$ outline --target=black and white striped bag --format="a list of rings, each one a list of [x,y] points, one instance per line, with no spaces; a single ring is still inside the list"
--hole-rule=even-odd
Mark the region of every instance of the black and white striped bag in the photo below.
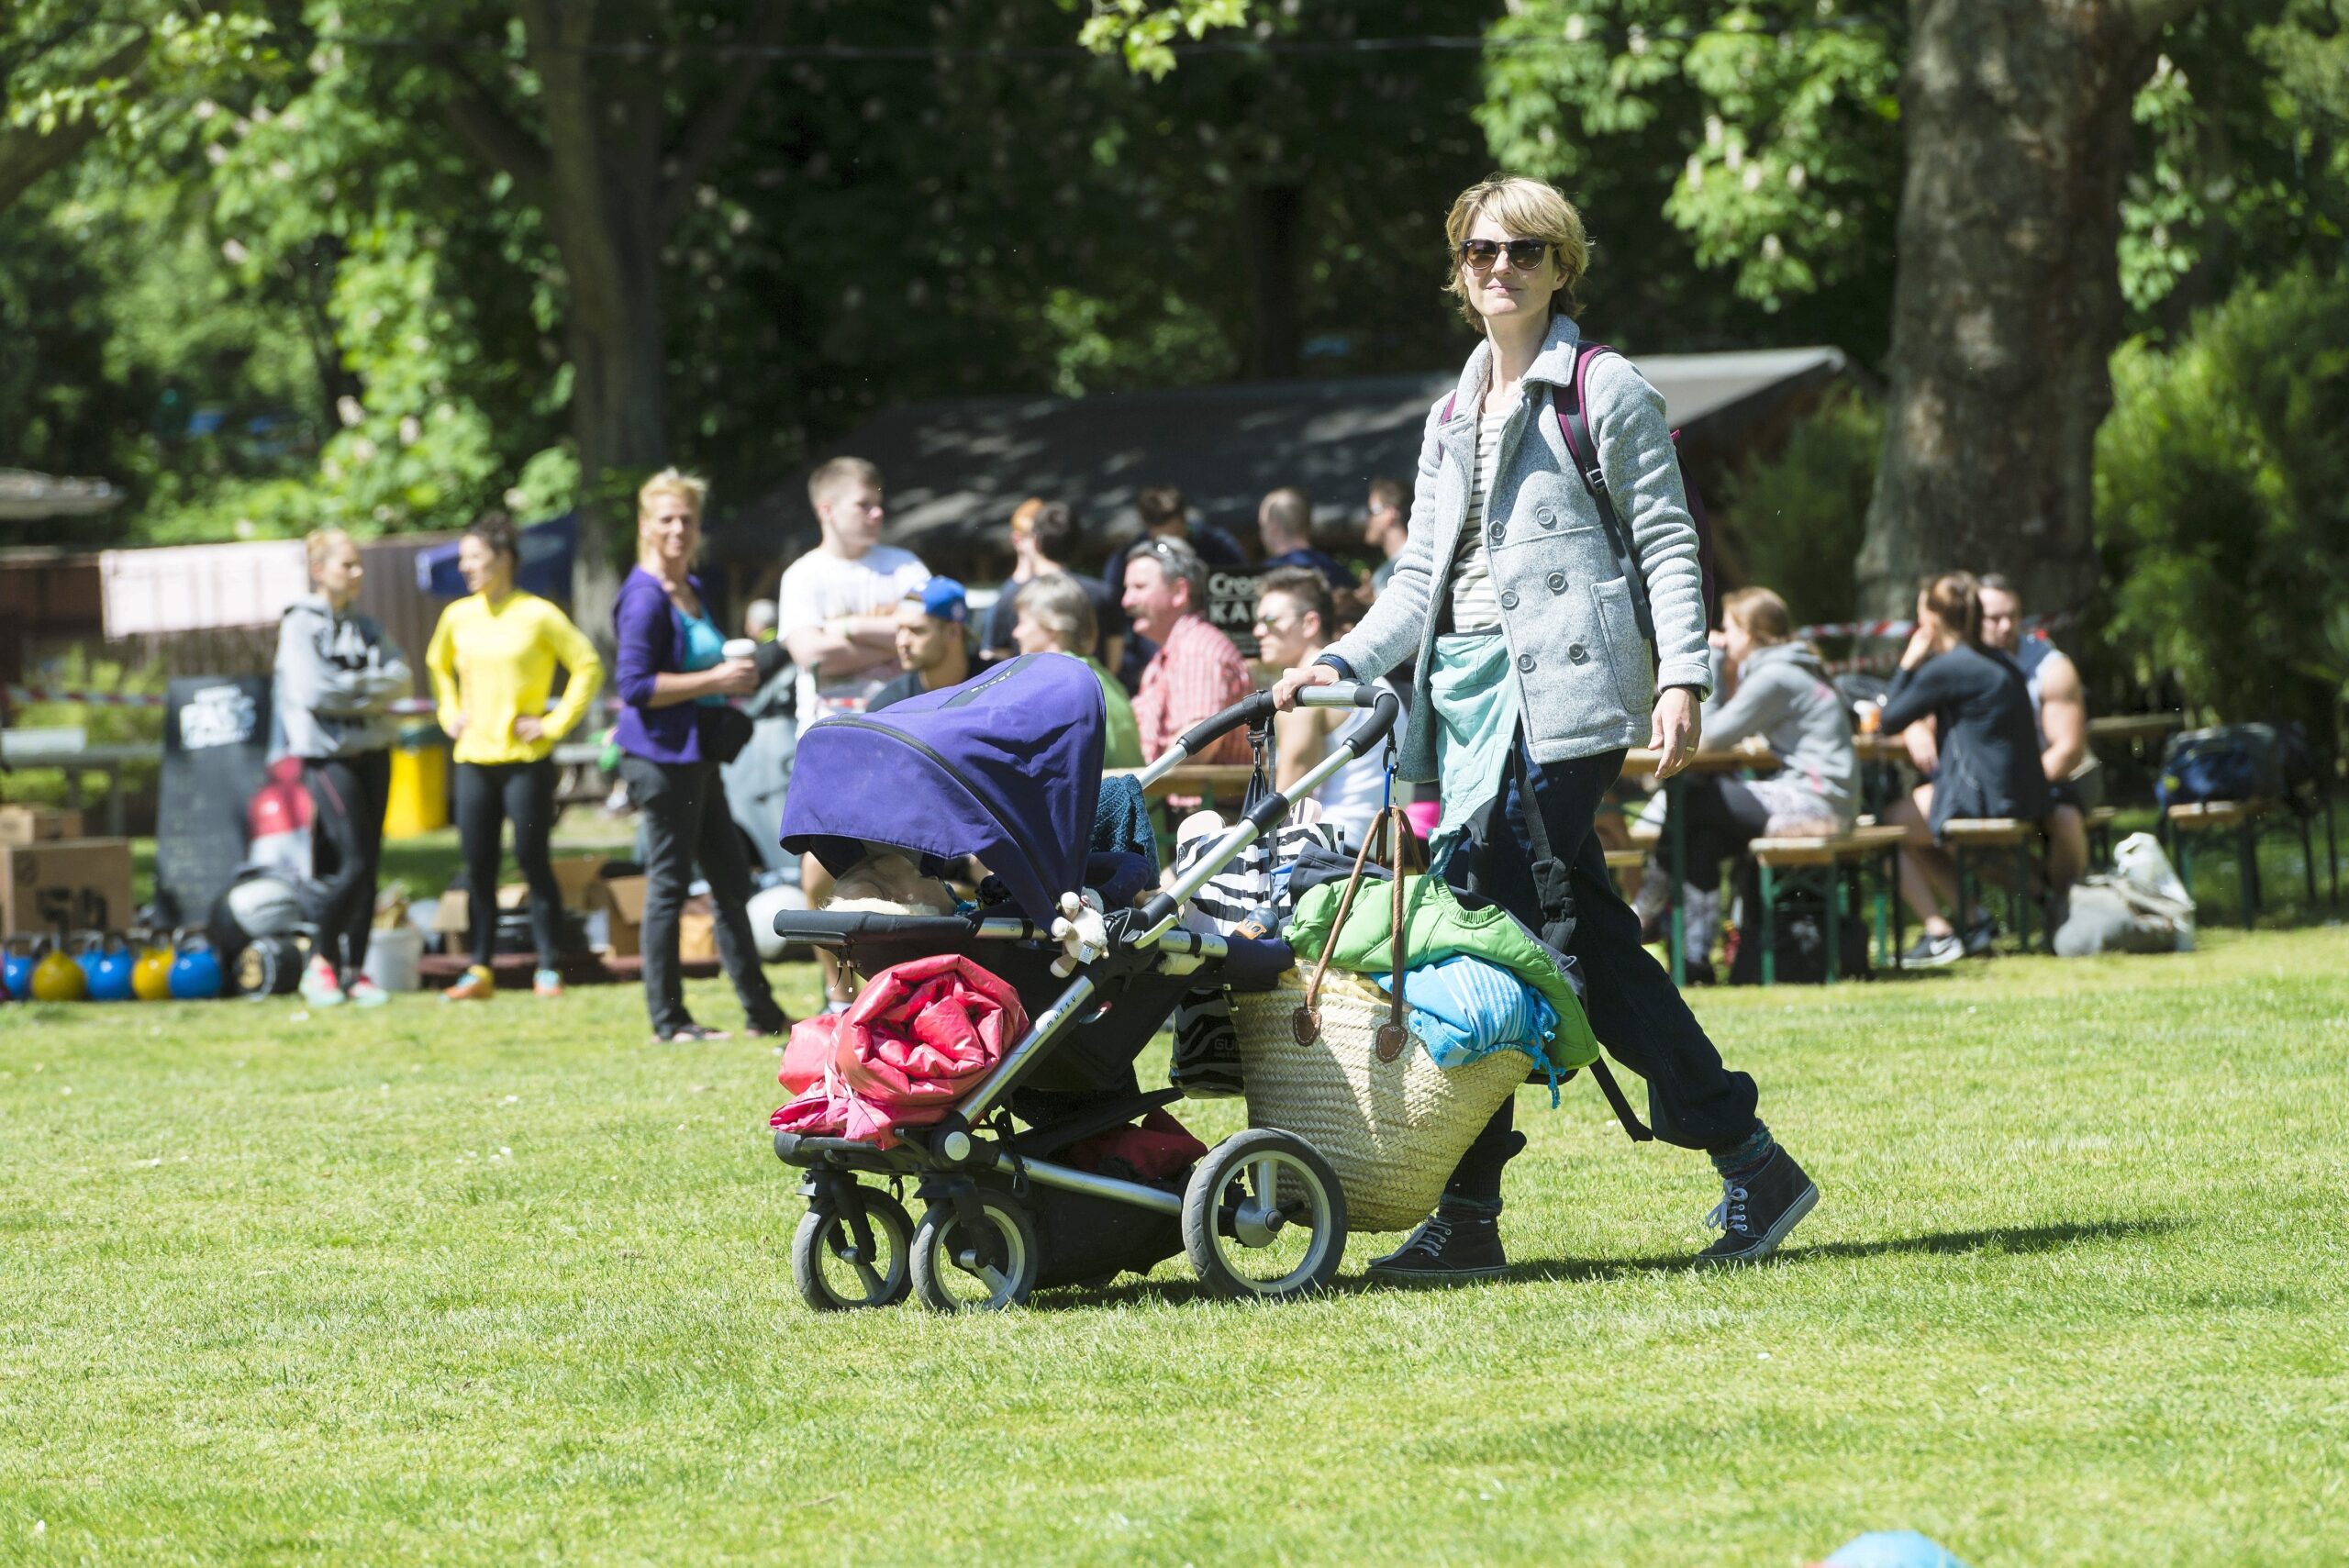
[[[1286,874],[1306,845],[1312,844],[1335,851],[1342,849],[1343,834],[1335,825],[1283,823],[1269,839],[1259,839],[1204,884],[1187,906],[1198,921],[1221,935],[1230,936],[1252,914],[1268,908],[1284,928],[1293,911]],[[1234,1097],[1243,1094],[1239,1049],[1226,994],[1220,988],[1194,990],[1176,1007],[1174,1018],[1174,1040],[1169,1081],[1191,1098]],[[1184,841],[1176,850],[1174,871],[1180,877],[1193,868],[1221,835],[1205,835]]]

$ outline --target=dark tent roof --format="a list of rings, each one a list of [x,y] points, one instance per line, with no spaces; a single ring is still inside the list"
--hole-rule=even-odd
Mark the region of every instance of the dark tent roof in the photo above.
[[[1409,484],[1428,406],[1456,383],[1456,372],[1428,374],[1268,383],[1063,398],[977,398],[906,406],[873,417],[843,438],[825,455],[855,454],[878,463],[886,480],[891,517],[885,537],[947,570],[978,551],[1000,553],[999,533],[1019,500],[1036,494],[1074,506],[1094,544],[1132,530],[1131,504],[1142,486],[1178,485],[1196,514],[1252,540],[1256,506],[1265,492],[1285,484],[1303,485],[1326,521],[1353,512],[1369,479],[1389,475]],[[1823,386],[1846,368],[1841,350],[1820,347],[1710,354],[1638,356],[1639,367],[1664,395],[1673,423],[1703,439],[1797,393]],[[816,528],[803,472],[713,528],[718,552],[738,559],[788,558],[813,544]]]

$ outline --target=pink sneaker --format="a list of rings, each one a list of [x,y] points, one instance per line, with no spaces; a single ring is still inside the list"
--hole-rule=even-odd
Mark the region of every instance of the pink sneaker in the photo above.
[[[312,958],[298,984],[299,995],[312,1007],[340,1006],[347,998],[334,967],[324,956]]]
[[[391,999],[390,995],[368,977],[362,975],[353,980],[345,989],[344,995],[352,1005],[361,1007],[374,1007],[387,1005]]]

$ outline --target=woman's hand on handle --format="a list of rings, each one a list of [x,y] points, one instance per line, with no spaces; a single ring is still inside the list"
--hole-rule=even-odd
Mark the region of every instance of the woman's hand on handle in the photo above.
[[[1330,664],[1317,662],[1286,669],[1271,689],[1276,709],[1285,712],[1292,710],[1296,706],[1299,693],[1307,687],[1336,684],[1340,679],[1339,672]]]
[[[1698,746],[1700,721],[1697,700],[1691,688],[1669,687],[1658,696],[1653,714],[1650,746],[1658,755],[1655,777],[1665,780],[1686,768]]]

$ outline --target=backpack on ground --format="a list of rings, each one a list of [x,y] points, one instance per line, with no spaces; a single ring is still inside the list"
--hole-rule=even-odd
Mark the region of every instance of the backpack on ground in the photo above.
[[[2068,891],[2065,913],[2052,938],[2057,956],[2086,956],[2112,951],[2143,952],[2188,951],[2193,949],[2196,904],[2154,836],[2139,831],[2122,840],[2114,849],[2114,874],[2085,876]]]
[[[1585,342],[1577,346],[1575,369],[1566,402],[1553,401],[1553,410],[1575,465],[1595,503],[1621,575],[1630,588],[1639,633],[1653,648],[1656,640],[1649,594],[1631,536],[1616,511],[1586,414],[1587,367],[1600,356],[1620,353],[1609,345]],[[1706,624],[1710,627],[1719,618],[1719,594],[1712,528],[1702,498],[1683,467],[1684,495],[1697,533]],[[1457,393],[1445,403],[1441,419],[1447,421],[1453,417]],[[1670,431],[1676,451],[1680,430]]]
[[[1772,924],[1775,934],[1775,980],[1780,984],[1824,984],[1826,977],[1826,908],[1820,892],[1781,889]],[[1762,984],[1763,929],[1759,869],[1749,860],[1742,862],[1736,875],[1741,916],[1733,931],[1728,966],[1728,983],[1736,986]],[[1871,931],[1868,921],[1856,908],[1839,918],[1837,970],[1841,980],[1859,980],[1872,977]]]

